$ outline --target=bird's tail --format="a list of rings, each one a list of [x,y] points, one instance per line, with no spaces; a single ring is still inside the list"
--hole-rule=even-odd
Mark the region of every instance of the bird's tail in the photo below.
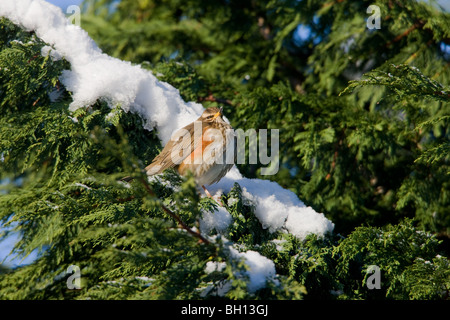
[[[162,169],[162,166],[157,163],[153,162],[145,168],[145,171],[148,176],[150,176],[161,173],[164,170],[160,170]],[[127,182],[129,182],[133,180],[134,178],[130,176],[126,176],[126,177],[120,179],[120,181]]]
[[[164,168],[157,162],[153,162],[145,168],[145,170],[148,176],[151,176],[157,174],[162,173],[162,172]]]

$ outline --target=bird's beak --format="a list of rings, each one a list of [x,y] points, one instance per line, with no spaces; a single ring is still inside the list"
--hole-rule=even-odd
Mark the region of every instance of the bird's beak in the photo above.
[[[217,117],[222,115],[223,108],[221,107],[220,106],[219,113],[218,111],[215,115],[214,113],[213,119],[216,119]]]

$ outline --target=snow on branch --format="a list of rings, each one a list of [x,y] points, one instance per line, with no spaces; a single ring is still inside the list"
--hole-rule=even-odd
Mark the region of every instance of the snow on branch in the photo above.
[[[70,23],[60,9],[42,0],[2,0],[0,6],[0,16],[5,17],[29,31],[34,31],[36,35],[51,47],[43,50],[42,54],[51,54],[66,59],[70,64],[72,69],[63,71],[60,81],[72,94],[73,101],[70,105],[71,112],[93,104],[99,99],[107,102],[112,107],[119,105],[124,111],[139,114],[144,121],[144,127],[150,131],[157,127],[159,137],[163,144],[167,143],[174,131],[190,123],[200,116],[204,109],[200,103],[184,102],[177,89],[166,83],[158,80],[151,72],[137,65],[104,54],[83,29]],[[242,188],[243,196],[254,204],[256,215],[263,227],[271,232],[281,231],[290,233],[303,240],[308,234],[323,235],[333,230],[334,224],[323,215],[306,206],[295,194],[272,181],[246,178],[241,175],[236,166],[218,183],[208,189],[216,196],[230,191],[236,181]],[[223,211],[210,215],[201,222],[205,230],[210,230],[220,224],[223,230],[223,222],[230,223],[232,219]],[[245,255],[235,252],[234,255],[241,255],[251,261],[263,260],[268,267],[262,271],[250,264],[250,269],[255,269],[257,273],[272,276],[274,269],[271,263],[254,251]],[[253,275],[257,287],[261,281],[259,275]]]

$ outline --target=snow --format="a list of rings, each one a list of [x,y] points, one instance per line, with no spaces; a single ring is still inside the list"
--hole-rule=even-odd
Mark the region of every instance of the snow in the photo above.
[[[50,55],[52,59],[64,58],[71,63],[71,70],[65,70],[60,79],[63,84],[72,94],[73,101],[70,106],[71,111],[91,105],[100,99],[109,103],[111,107],[119,105],[124,111],[138,113],[145,122],[144,127],[149,130],[158,129],[158,134],[163,144],[167,143],[174,131],[190,123],[200,116],[204,109],[201,104],[183,101],[177,89],[166,83],[158,80],[151,72],[129,62],[110,57],[102,52],[84,30],[68,21],[60,8],[42,0],[0,0],[0,16],[6,17],[26,29],[35,31],[36,35],[49,45],[42,49],[41,55]],[[261,224],[271,232],[281,231],[291,233],[301,239],[312,233],[321,236],[333,230],[334,224],[323,215],[306,206],[293,192],[284,189],[276,183],[268,180],[250,179],[243,177],[235,166],[220,182],[207,188],[216,198],[224,192],[230,191],[236,181],[241,185],[245,199],[255,205],[255,213]],[[266,280],[275,275],[275,267],[272,261],[254,251],[240,252],[231,248],[232,256],[244,258],[249,268],[248,274],[250,279],[249,290],[256,290],[265,285]],[[221,206],[214,212],[203,212],[201,223],[202,232],[211,230],[224,231],[232,221],[232,216]]]
[[[283,244],[287,242],[286,240],[282,239],[275,239],[270,241],[275,244],[276,248],[276,250],[281,252],[285,250],[283,246]]]
[[[232,221],[232,217],[230,213],[223,207],[219,207],[213,212],[206,211],[202,213],[202,217],[200,220],[200,229],[202,233],[206,235],[214,229],[218,232],[224,232]]]
[[[312,233],[319,235],[332,231],[334,227],[334,224],[326,218],[323,214],[319,214],[310,207],[305,207],[301,208],[297,207],[292,207],[288,209],[289,211],[288,217],[285,223],[285,227],[288,232],[293,234],[299,238],[302,239],[306,238],[307,235]]]
[[[209,274],[213,272],[219,272],[223,271],[226,267],[226,263],[224,262],[207,261],[205,271],[208,275]]]
[[[78,186],[88,190],[90,190],[92,189],[88,186],[84,184],[80,183],[76,182],[78,183],[74,183],[75,186]]]
[[[335,225],[321,213],[318,213],[311,208],[306,206],[292,191],[284,189],[275,182],[267,180],[253,179],[246,178],[241,175],[236,166],[233,166],[229,173],[218,183],[208,187],[208,190],[213,193],[218,193],[229,192],[236,181],[241,186],[243,197],[255,204],[255,215],[261,223],[264,228],[268,228],[270,232],[283,231],[291,233],[301,239],[305,239],[306,236],[311,233],[321,236],[332,231]]]
[[[34,30],[36,35],[52,47],[51,56],[64,57],[71,65],[71,70],[65,70],[60,80],[68,90],[73,93],[73,101],[69,107],[72,111],[95,103],[98,99],[102,99],[113,105],[119,104],[126,111],[136,112],[142,115],[147,129],[152,130],[154,126],[158,126],[160,138],[164,145],[169,140],[173,131],[188,124],[196,119],[204,111],[201,104],[183,102],[178,90],[166,83],[161,82],[150,72],[137,65],[111,57],[103,53],[85,31],[78,26],[69,23],[61,9],[54,6],[42,0],[2,0],[0,4],[0,16],[4,16],[28,30]],[[44,46],[42,54],[47,55],[51,49]]]
[[[267,180],[253,179],[246,178],[241,175],[236,166],[233,166],[229,173],[220,181],[216,184],[209,186],[208,189],[214,197],[230,191],[236,181],[242,187],[242,194],[245,199],[255,205],[255,214],[263,228],[267,229],[271,232],[281,231],[288,232],[296,236],[300,239],[305,239],[308,234],[312,233],[321,236],[333,230],[334,224],[321,213],[317,213],[314,209],[306,205],[292,192],[283,188],[275,182]],[[204,213],[201,223],[201,231],[207,233],[215,228],[219,232],[226,229],[227,224],[231,223],[231,215],[222,206],[216,214]]]
[[[245,264],[249,267],[245,274],[249,277],[249,281],[247,285],[247,289],[252,293],[266,286],[267,281],[277,282],[275,278],[276,273],[275,268],[274,262],[266,257],[255,251],[251,250],[245,252],[241,252],[231,247],[229,248],[231,257],[237,259],[245,259]]]
[[[62,57],[57,51],[53,50],[53,48],[49,46],[43,46],[41,50],[41,55],[45,57],[49,55],[50,55],[54,62],[55,61],[60,60]]]
[[[229,258],[235,260],[243,260],[247,267],[247,270],[242,274],[237,274],[237,277],[241,277],[245,275],[248,279],[247,288],[250,293],[254,293],[258,290],[266,286],[267,282],[271,282],[276,285],[280,284],[276,277],[275,263],[266,257],[255,251],[251,250],[244,252],[240,252],[231,245],[228,246]],[[226,262],[219,262],[209,261],[206,265],[205,272],[209,274],[216,271],[220,272],[226,269]],[[228,279],[217,288],[215,294],[219,296],[224,296],[231,288],[231,282]],[[213,286],[209,286],[202,292],[201,296],[205,296],[212,293]]]

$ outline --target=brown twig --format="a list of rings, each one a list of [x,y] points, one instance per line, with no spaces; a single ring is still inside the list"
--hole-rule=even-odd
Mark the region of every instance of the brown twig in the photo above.
[[[216,102],[226,104],[231,106],[235,106],[234,105],[232,101],[228,99],[224,99],[215,97],[211,94],[209,96],[205,97],[199,97],[198,100],[200,102],[205,101]]]
[[[331,173],[334,171],[336,163],[336,160],[338,156],[338,152],[337,149],[334,153],[333,159],[331,164],[331,168],[330,172],[326,175],[325,179],[328,180],[331,178]]]
[[[322,8],[325,8],[333,5],[338,3],[342,3],[344,0],[337,0],[333,1],[326,3],[322,5]]]
[[[336,164],[337,158],[339,155],[339,149],[343,142],[343,138],[342,137],[336,145],[335,143],[335,149],[331,166],[330,172],[326,175],[325,179],[328,180],[331,178],[331,175],[335,168]],[[345,132],[345,128],[344,128],[342,133],[344,138]]]
[[[270,40],[272,39],[271,32],[271,28],[265,24],[265,19],[262,17],[258,17],[258,26],[261,34],[265,40]]]
[[[386,47],[388,47],[392,45],[394,43],[399,41],[403,38],[410,34],[413,31],[418,28],[423,26],[425,22],[421,21],[417,21],[419,22],[414,23],[411,27],[406,30],[401,34],[397,36],[391,41],[389,41],[386,45]]]
[[[35,55],[27,61],[28,64],[32,63],[30,62],[32,61],[39,57],[41,55],[37,54]]]
[[[449,66],[450,68],[450,62],[448,62],[442,69],[442,70],[435,73],[431,79],[435,80],[439,77],[441,73],[447,69]]]
[[[168,214],[173,218],[180,224],[182,228],[195,237],[196,237],[202,242],[206,244],[210,244],[210,242],[199,233],[194,231],[182,221],[180,217],[168,208],[163,204],[161,204],[161,208]],[[143,184],[148,194],[154,197],[156,197],[155,193],[153,191],[150,187],[148,183],[145,179],[140,179]]]
[[[32,104],[33,107],[36,106],[37,102],[38,103],[40,99],[40,97],[36,99]]]
[[[129,196],[131,197],[123,198],[117,198],[117,201],[120,203],[128,202],[136,198],[134,197],[136,196]]]

